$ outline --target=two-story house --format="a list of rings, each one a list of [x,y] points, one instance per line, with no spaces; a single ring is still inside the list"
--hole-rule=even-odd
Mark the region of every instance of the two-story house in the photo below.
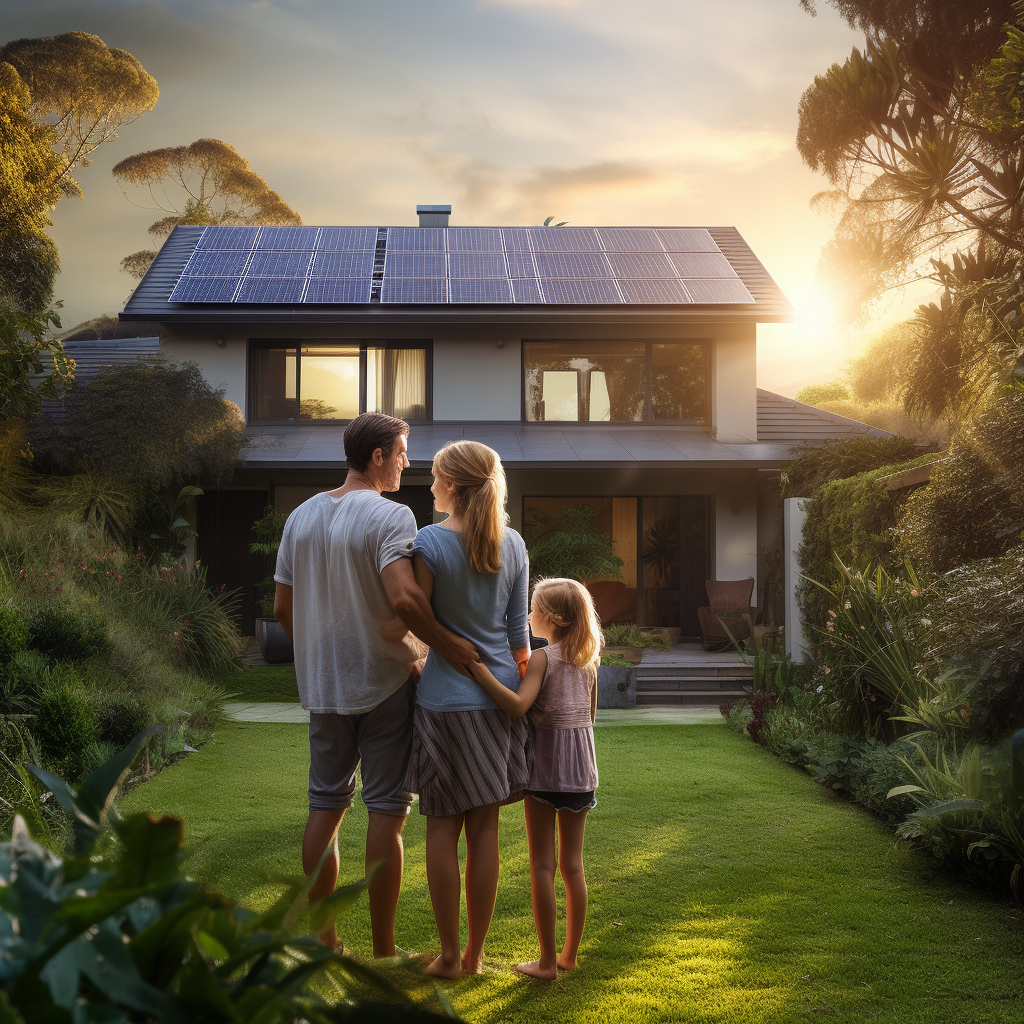
[[[431,521],[430,468],[434,453],[448,440],[470,437],[498,451],[508,474],[510,523],[532,544],[549,534],[547,548],[574,543],[572,532],[587,526],[622,563],[620,574],[595,589],[605,621],[634,621],[697,635],[696,609],[705,602],[704,580],[758,577],[764,550],[782,535],[777,497],[763,483],[797,445],[855,432],[882,433],[756,389],[756,324],[790,320],[791,306],[737,231],[730,227],[449,227],[447,207],[419,208],[420,227],[176,227],[120,317],[161,324],[159,348],[176,360],[194,360],[244,413],[249,437],[230,491],[210,492],[198,502],[198,550],[214,581],[246,586],[262,573],[248,560],[249,527],[268,501],[287,512],[316,491],[338,486],[345,474],[342,429],[359,411],[380,410],[410,422],[409,469],[395,498],[412,506],[421,524]]]

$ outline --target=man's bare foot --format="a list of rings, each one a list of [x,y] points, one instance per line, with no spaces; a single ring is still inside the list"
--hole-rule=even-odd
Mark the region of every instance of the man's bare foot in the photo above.
[[[564,955],[560,955],[556,960],[556,964],[558,968],[564,971],[570,971],[576,968],[576,962],[575,958],[570,959],[563,956]]]
[[[461,966],[458,962],[448,961],[442,956],[437,956],[426,968],[427,973],[433,976],[444,978],[450,980],[458,980],[464,975]]]
[[[557,977],[557,966],[543,967],[540,960],[536,961],[522,963],[515,965],[515,970],[531,977],[543,980],[555,980]]]
[[[328,948],[333,950],[337,948],[338,942],[336,928],[333,927],[320,933],[318,937],[323,944]]]

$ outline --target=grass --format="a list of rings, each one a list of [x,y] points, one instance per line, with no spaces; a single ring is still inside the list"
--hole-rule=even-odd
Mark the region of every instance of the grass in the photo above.
[[[299,699],[294,665],[245,666],[242,670],[222,677],[220,681],[228,695],[228,701],[277,702],[297,703]]]
[[[502,879],[485,957],[489,972],[447,988],[458,1012],[473,1022],[801,1022],[1019,1022],[1024,980],[1021,913],[1016,907],[954,882],[921,855],[895,846],[892,834],[864,810],[843,802],[799,772],[721,725],[604,727],[595,731],[601,777],[598,808],[589,815],[586,851],[591,900],[579,970],[553,984],[528,981],[510,970],[511,963],[537,955],[529,902],[528,859],[520,806],[501,811]],[[252,907],[267,905],[276,890],[269,876],[298,871],[308,760],[305,728],[299,726],[232,723],[221,728],[214,742],[126,797],[125,807],[183,816],[191,874]],[[400,946],[425,951],[437,949],[424,869],[424,820],[414,810],[405,832],[407,862],[397,930]],[[358,801],[342,826],[342,881],[360,877],[365,810]],[[368,955],[369,929],[365,899],[339,923],[347,943],[357,954]]]

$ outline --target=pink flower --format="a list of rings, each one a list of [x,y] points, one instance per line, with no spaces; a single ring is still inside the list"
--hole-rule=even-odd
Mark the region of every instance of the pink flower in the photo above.
[[[79,569],[86,569],[87,567],[86,563],[83,561],[81,561],[77,563]]]
[[[186,619],[184,621],[184,625],[187,626],[190,624],[190,620]]]
[[[826,675],[830,673],[830,667],[828,666],[824,666],[823,671]]]
[[[57,586],[54,590],[54,594],[59,594],[61,593],[63,588],[61,586]]]
[[[834,623],[830,621],[831,622],[828,622],[826,627],[829,632],[834,632]]]
[[[828,615],[833,618],[835,618],[837,614],[835,610],[833,609],[829,609],[828,611]]]

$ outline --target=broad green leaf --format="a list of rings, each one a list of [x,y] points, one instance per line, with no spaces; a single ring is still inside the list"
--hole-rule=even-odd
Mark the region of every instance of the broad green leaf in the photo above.
[[[125,854],[121,859],[111,883],[124,888],[139,888],[168,885],[177,880],[180,874],[179,864],[183,837],[183,824],[178,818],[165,817],[155,820],[142,812],[118,823],[114,828],[125,847]]]
[[[105,822],[107,811],[115,798],[120,784],[143,743],[153,736],[163,732],[164,726],[154,725],[140,732],[125,749],[107,761],[87,777],[80,786],[78,794],[78,805],[97,825]]]
[[[915,785],[904,785],[891,788],[887,793],[887,798],[918,792],[926,792],[922,787]]]

